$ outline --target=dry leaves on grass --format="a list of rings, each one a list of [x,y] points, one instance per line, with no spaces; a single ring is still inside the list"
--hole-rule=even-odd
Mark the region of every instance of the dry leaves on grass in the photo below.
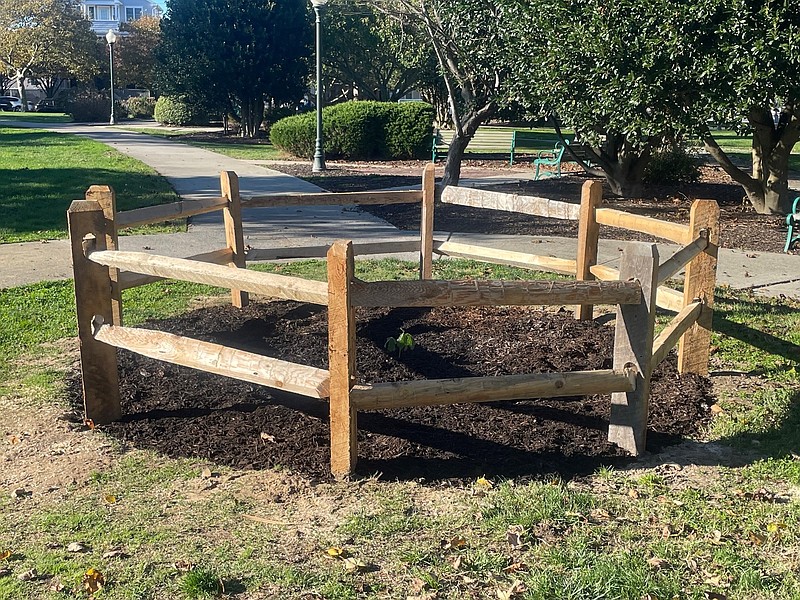
[[[105,578],[102,572],[93,568],[89,568],[84,575],[82,582],[82,589],[91,595],[102,589],[106,582]]]

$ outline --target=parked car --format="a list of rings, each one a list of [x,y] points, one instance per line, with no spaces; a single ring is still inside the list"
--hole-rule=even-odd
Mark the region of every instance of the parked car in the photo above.
[[[10,111],[21,112],[23,109],[23,103],[19,98],[11,96],[0,96],[0,110],[5,111]]]
[[[34,110],[37,112],[64,112],[64,103],[62,100],[58,100],[54,98],[46,98],[39,101],[35,106]]]

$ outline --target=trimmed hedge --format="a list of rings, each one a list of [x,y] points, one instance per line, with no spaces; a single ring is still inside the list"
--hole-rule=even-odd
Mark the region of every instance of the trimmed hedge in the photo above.
[[[139,118],[153,118],[155,109],[156,101],[153,97],[135,96],[122,101],[121,104],[123,108],[127,113],[128,117],[132,119]]]
[[[432,106],[424,103],[395,103],[368,101],[354,101],[323,108],[324,150],[327,158],[356,160],[365,159],[400,159],[423,158],[430,152],[430,148],[434,111]],[[316,116],[314,111],[281,119],[271,127],[270,136],[272,144],[284,151],[295,156],[309,159],[313,157],[316,137]]]
[[[178,126],[191,125],[201,125],[207,123],[207,116],[204,110],[193,103],[188,102],[185,98],[181,97],[162,96],[156,101],[154,112],[154,117],[158,122],[162,124]]]
[[[65,104],[65,112],[71,114],[75,122],[107,122],[110,118],[110,97],[108,92],[89,89],[84,89],[71,94]],[[121,118],[126,114],[122,110],[119,102],[115,102],[115,117]]]
[[[700,171],[698,158],[681,147],[676,147],[666,150],[658,151],[654,153],[644,172],[643,179],[646,184],[697,183],[700,176]]]

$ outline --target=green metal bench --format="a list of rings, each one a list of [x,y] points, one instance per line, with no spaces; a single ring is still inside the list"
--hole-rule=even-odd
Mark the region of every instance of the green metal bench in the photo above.
[[[467,147],[467,150],[490,153],[497,153],[499,150],[511,147],[513,134],[511,130],[489,127],[479,127],[478,130],[470,141]],[[432,162],[436,162],[437,158],[441,156],[446,155],[455,132],[447,129],[434,129],[432,143]]]
[[[555,141],[551,138],[549,139],[542,136],[547,134],[527,131],[514,131],[511,144],[510,157],[510,165],[513,166],[515,157],[515,153],[519,150],[532,150],[539,151],[547,148]]]
[[[539,180],[540,176],[540,168],[544,166],[555,166],[555,172],[545,171],[541,173],[549,173],[549,176],[561,177],[561,167],[562,159],[565,149],[563,144],[556,142],[552,150],[540,150],[537,154],[537,158],[534,159],[533,163],[535,167],[535,176],[534,180]]]
[[[800,197],[796,197],[793,203],[792,212],[787,216],[786,220],[788,227],[787,237],[784,251],[787,252],[791,249],[796,242],[800,241],[800,232],[797,230],[800,229]]]

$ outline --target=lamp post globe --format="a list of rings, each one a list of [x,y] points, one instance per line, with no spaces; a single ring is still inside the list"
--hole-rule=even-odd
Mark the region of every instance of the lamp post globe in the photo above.
[[[105,36],[109,49],[110,73],[110,92],[111,108],[109,125],[115,125],[114,99],[114,45],[117,39],[117,34],[111,29],[109,29]]]
[[[323,147],[322,110],[322,71],[321,48],[321,10],[326,5],[328,0],[310,0],[315,12],[316,48],[316,137],[315,150],[312,167],[312,172],[316,172],[327,171],[325,161]]]

